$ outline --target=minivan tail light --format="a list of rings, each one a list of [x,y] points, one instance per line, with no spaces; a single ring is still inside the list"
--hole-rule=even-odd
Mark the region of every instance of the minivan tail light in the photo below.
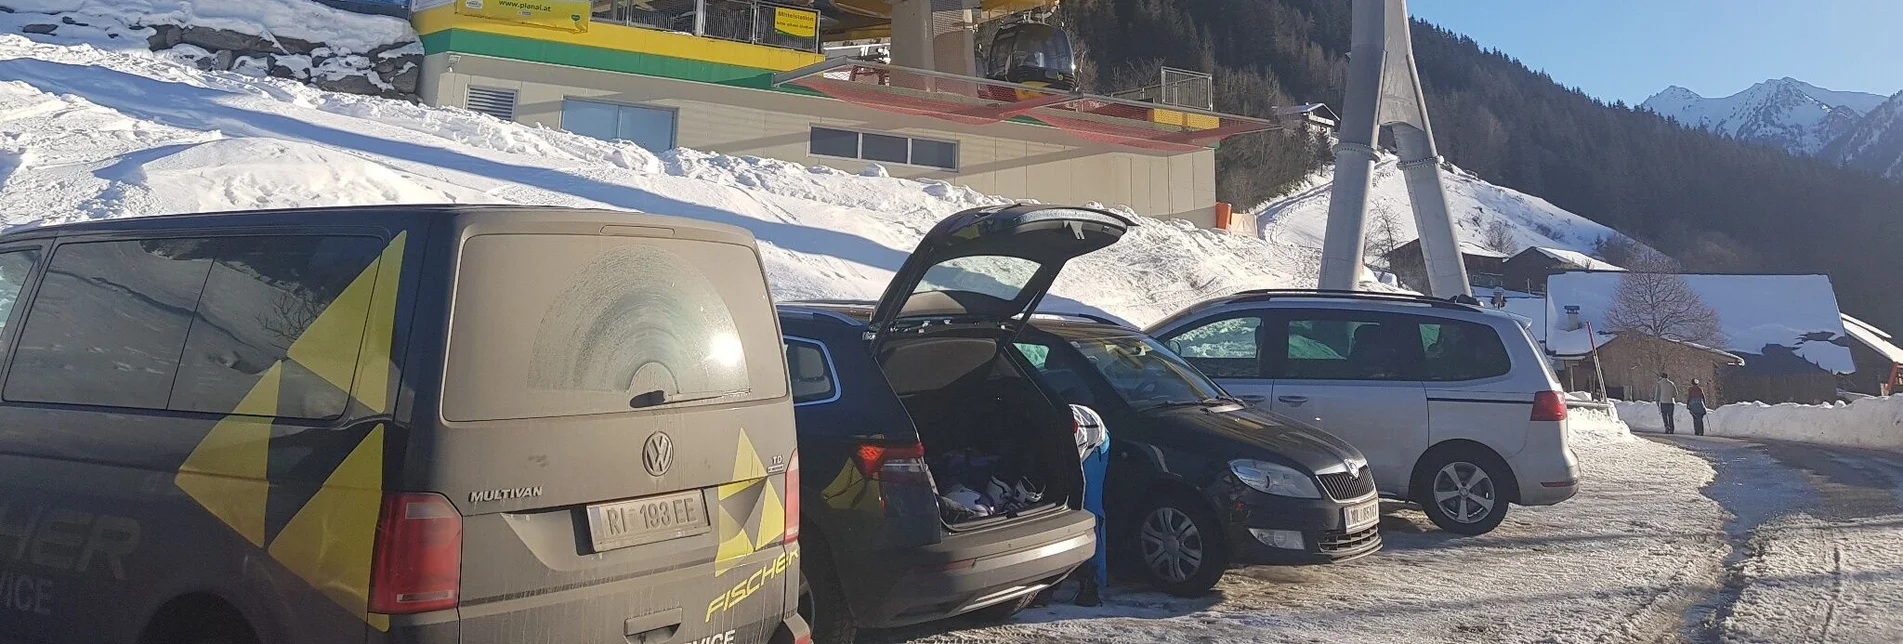
[[[1562,421],[1566,419],[1567,411],[1565,403],[1561,394],[1555,391],[1542,391],[1535,394],[1531,417],[1531,421]]]
[[[929,470],[924,458],[924,449],[921,443],[898,444],[867,442],[859,445],[855,453],[855,460],[861,474],[867,479],[898,483],[930,484]]]
[[[408,614],[455,608],[459,601],[462,531],[462,516],[446,497],[429,493],[385,493],[376,532],[370,584],[369,612],[387,614]]]
[[[800,488],[801,480],[799,454],[797,449],[792,452],[785,474],[784,530],[782,544],[792,543],[798,540],[800,532]]]

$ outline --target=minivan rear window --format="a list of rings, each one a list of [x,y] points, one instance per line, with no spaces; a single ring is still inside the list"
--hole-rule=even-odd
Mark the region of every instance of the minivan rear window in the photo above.
[[[749,246],[668,238],[598,235],[492,234],[472,237],[464,243],[455,290],[443,396],[443,416],[449,421],[480,421],[601,414],[649,408],[776,398],[787,394],[781,347],[759,257]]]

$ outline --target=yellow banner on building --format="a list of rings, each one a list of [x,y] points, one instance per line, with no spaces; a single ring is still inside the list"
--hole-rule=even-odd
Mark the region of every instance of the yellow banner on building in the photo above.
[[[591,2],[587,0],[457,0],[456,9],[457,14],[572,31],[585,31],[592,13]]]
[[[791,36],[803,38],[811,38],[817,36],[818,24],[818,13],[812,11],[781,7],[774,7],[774,25],[777,32]]]

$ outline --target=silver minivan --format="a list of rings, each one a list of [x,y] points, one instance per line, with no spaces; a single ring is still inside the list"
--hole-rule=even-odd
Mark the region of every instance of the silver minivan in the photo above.
[[[1540,348],[1517,317],[1475,306],[1421,296],[1296,290],[1247,291],[1197,304],[1152,326],[1147,331],[1247,402],[1293,417],[1310,420],[1365,452],[1383,497],[1417,502],[1441,529],[1468,535],[1490,532],[1504,519],[1509,504],[1551,505],[1575,495],[1580,473],[1568,441],[1565,400]]]

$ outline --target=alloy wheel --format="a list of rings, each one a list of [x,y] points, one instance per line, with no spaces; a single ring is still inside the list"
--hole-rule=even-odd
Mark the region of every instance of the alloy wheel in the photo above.
[[[1154,509],[1141,526],[1140,538],[1143,559],[1150,571],[1160,578],[1171,583],[1180,583],[1189,579],[1201,567],[1205,554],[1205,544],[1200,530],[1188,515],[1175,508],[1166,506]]]
[[[1493,481],[1483,469],[1467,461],[1446,464],[1437,474],[1434,481],[1434,502],[1447,517],[1461,523],[1475,523],[1484,519],[1493,509],[1498,499]]]

